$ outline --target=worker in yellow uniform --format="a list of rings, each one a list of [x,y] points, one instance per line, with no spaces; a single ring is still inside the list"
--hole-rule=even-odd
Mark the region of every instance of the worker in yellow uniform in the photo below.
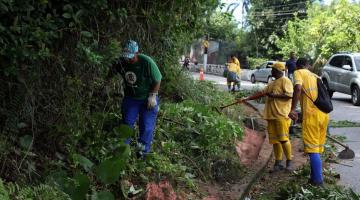
[[[275,80],[270,83],[264,90],[257,93],[243,100],[251,100],[266,96],[265,107],[263,117],[267,120],[268,124],[269,143],[273,145],[273,147],[275,158],[275,163],[273,168],[271,172],[279,171],[284,169],[284,166],[282,165],[283,155],[284,151],[286,158],[286,171],[293,171],[292,155],[292,151],[291,144],[289,137],[289,128],[291,123],[291,119],[288,116],[290,112],[291,104],[291,100],[293,93],[293,85],[290,79],[284,76],[285,69],[285,65],[281,62],[277,62],[272,65],[272,69],[271,73]]]
[[[241,82],[240,84],[241,71],[240,64],[237,58],[236,57],[232,55],[229,61],[228,66],[227,80],[228,90],[229,92],[232,91],[235,91],[235,86],[236,84],[239,91]],[[231,88],[231,83],[233,83],[233,87],[232,90],[230,90]]]
[[[322,163],[320,155],[324,150],[324,147],[326,136],[327,127],[329,122],[329,114],[323,112],[316,107],[313,102],[317,97],[317,76],[308,70],[309,64],[306,58],[299,58],[296,63],[296,69],[294,73],[294,96],[292,102],[291,113],[290,111],[289,117],[296,121],[298,119],[298,115],[295,110],[297,105],[300,99],[302,115],[302,133],[305,153],[309,154],[310,159],[311,171],[311,177],[309,183],[318,186],[323,186]]]
[[[231,55],[231,58],[235,64],[239,66],[239,68],[241,68],[240,63],[238,59],[235,55]]]

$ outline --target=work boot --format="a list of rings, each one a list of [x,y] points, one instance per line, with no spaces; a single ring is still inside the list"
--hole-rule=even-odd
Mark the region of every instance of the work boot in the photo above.
[[[309,184],[315,187],[325,188],[325,186],[323,182],[319,183],[317,183],[315,182],[310,179],[308,179],[308,184]]]
[[[240,91],[240,83],[237,84],[238,91]]]
[[[285,170],[289,172],[293,172],[294,170],[294,168],[292,160],[286,160],[286,166]]]
[[[276,160],[274,166],[272,170],[270,170],[270,173],[274,173],[279,171],[284,170],[284,166],[280,163],[283,161],[279,160]]]
[[[144,159],[146,155],[145,150],[145,145],[144,145],[139,142],[138,144],[137,142],[136,151],[136,157],[140,159],[140,158],[143,159]]]

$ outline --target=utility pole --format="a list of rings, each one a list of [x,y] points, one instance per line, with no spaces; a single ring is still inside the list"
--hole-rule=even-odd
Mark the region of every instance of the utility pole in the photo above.
[[[208,39],[209,41],[209,37],[207,34],[205,41],[203,42],[204,50],[204,73],[206,73],[207,63],[207,59],[208,57],[207,58],[208,51],[209,43]]]

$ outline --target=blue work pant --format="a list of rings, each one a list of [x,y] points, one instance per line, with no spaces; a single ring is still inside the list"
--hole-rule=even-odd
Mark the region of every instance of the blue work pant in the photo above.
[[[128,125],[134,128],[134,126],[138,116],[139,116],[139,130],[140,134],[138,139],[138,143],[140,143],[145,146],[144,153],[148,153],[150,151],[150,147],[153,139],[153,133],[155,128],[158,109],[159,100],[157,98],[157,104],[155,108],[151,109],[147,109],[147,99],[143,100],[139,100],[128,97],[124,97],[122,104],[122,113],[123,123]],[[131,140],[129,139],[127,139],[126,143],[130,144]]]

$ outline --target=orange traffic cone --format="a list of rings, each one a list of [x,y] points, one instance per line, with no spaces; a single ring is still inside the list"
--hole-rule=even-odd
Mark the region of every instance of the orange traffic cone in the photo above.
[[[204,80],[204,73],[203,68],[200,68],[200,77],[199,78],[201,81]]]

